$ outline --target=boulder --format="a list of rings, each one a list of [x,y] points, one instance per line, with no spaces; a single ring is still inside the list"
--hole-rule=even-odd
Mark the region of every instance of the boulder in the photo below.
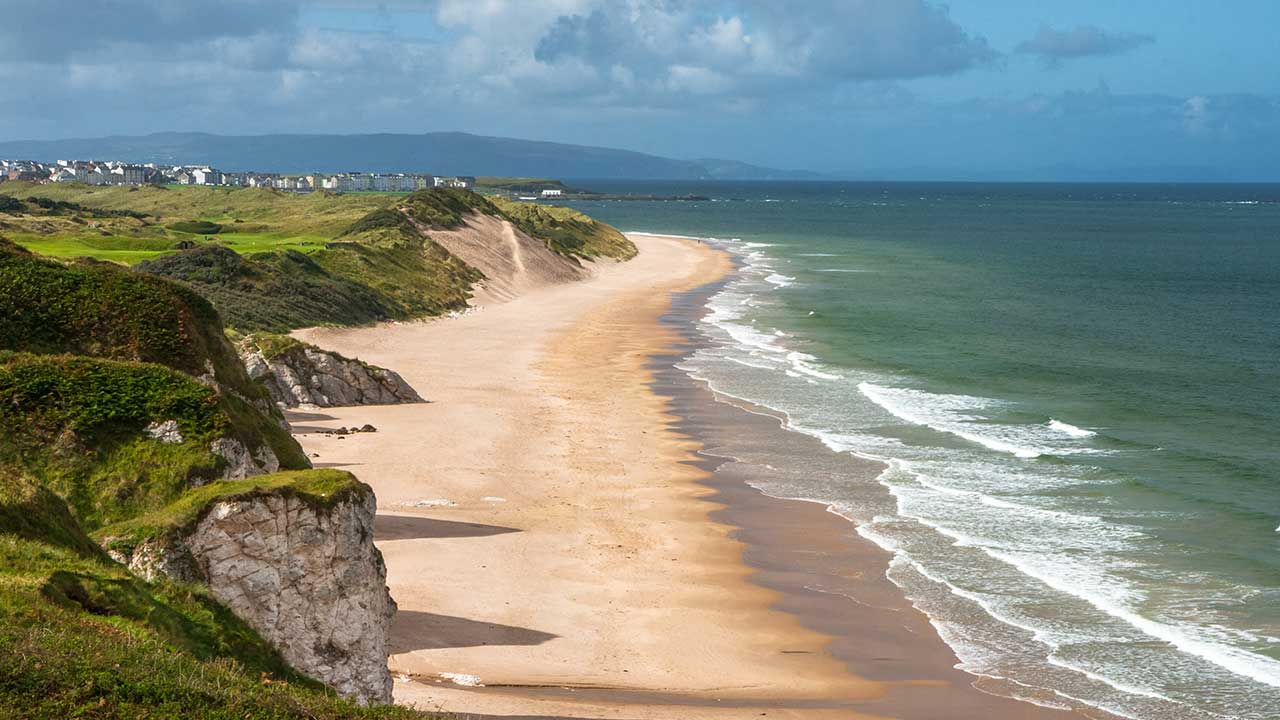
[[[306,344],[294,341],[283,349],[275,348],[271,355],[264,351],[253,335],[240,344],[241,356],[250,377],[263,384],[276,402],[286,408],[302,406],[328,407],[423,402],[422,397],[397,373]]]

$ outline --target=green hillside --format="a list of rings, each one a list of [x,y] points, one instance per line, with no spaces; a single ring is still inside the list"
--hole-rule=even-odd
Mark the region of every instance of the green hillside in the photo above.
[[[162,580],[147,582],[110,558],[95,539],[117,550],[192,527],[217,501],[269,494],[288,495],[320,508],[369,489],[345,471],[312,470],[263,389],[249,380],[211,304],[188,287],[112,264],[84,260],[66,264],[37,257],[13,244],[0,242],[0,426],[0,602],[0,716],[59,720],[70,717],[255,719],[422,718],[420,713],[395,707],[359,708],[289,667],[271,645],[201,587]],[[254,455],[270,448],[285,471],[233,481],[219,480],[227,460],[212,450],[214,441],[235,440]]]
[[[290,669],[270,645],[200,587],[169,582],[145,582],[105,556],[89,538],[62,500],[28,477],[0,467],[0,717],[54,720],[75,717],[106,719],[309,720],[367,719],[426,720],[422,713],[393,706],[363,708],[336,697],[330,690]],[[286,486],[321,503],[354,479],[338,471],[308,471],[229,484],[231,493],[264,492]],[[198,497],[168,518],[188,518],[212,498]]]
[[[493,199],[464,190],[443,187],[405,195],[312,193],[296,194],[267,189],[186,187],[101,187],[4,183],[0,185],[0,233],[36,253],[63,258],[90,258],[133,266],[141,272],[183,282],[211,302],[229,325],[243,331],[282,331],[320,324],[350,325],[436,315],[466,307],[472,285],[484,277],[431,240],[431,231],[459,227],[470,213],[479,213],[510,221],[558,253],[576,259],[612,258],[626,259],[634,255],[635,247],[614,229],[572,210]]]

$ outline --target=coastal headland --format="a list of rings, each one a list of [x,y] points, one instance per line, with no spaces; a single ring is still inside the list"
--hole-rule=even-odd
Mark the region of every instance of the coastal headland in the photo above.
[[[375,538],[388,564],[388,583],[399,608],[390,636],[396,700],[422,709],[522,717],[731,718],[745,717],[1064,718],[1069,714],[976,691],[928,622],[882,577],[886,556],[854,534],[852,526],[817,505],[766,498],[703,456],[694,423],[675,414],[675,406],[698,400],[655,373],[655,360],[688,342],[671,316],[676,293],[696,313],[696,290],[723,280],[734,269],[730,255],[691,240],[632,234],[640,255],[625,263],[600,262],[584,281],[536,286],[513,298],[480,298],[470,312],[439,321],[298,331],[296,337],[397,371],[429,400],[426,404],[333,408],[292,414],[295,433],[317,467],[347,468],[373,487],[379,499]],[[812,591],[824,573],[861,584],[855,599]],[[317,431],[367,423],[380,431],[343,437]],[[746,422],[777,422],[733,409]]]

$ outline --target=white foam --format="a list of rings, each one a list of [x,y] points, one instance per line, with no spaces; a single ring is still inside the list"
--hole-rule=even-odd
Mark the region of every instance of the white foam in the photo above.
[[[972,398],[964,396],[934,394],[905,388],[887,388],[863,381],[857,386],[864,395],[897,417],[910,423],[928,427],[966,439],[994,450],[1011,454],[1021,458],[1036,458],[1043,454],[1039,449],[1019,446],[988,434],[979,433],[971,429],[972,425],[966,423],[974,418],[959,413],[960,406],[970,407]]]
[[[764,280],[779,287],[787,287],[793,284],[796,278],[776,273],[768,275]]]
[[[1096,432],[1082,428],[1051,418],[1047,424],[1048,427],[1073,437],[1081,438],[1095,436]]]
[[[1153,635],[1198,658],[1202,651],[1217,654],[1221,668],[1236,664],[1247,678],[1258,672],[1280,687],[1280,676],[1264,663],[1280,664],[1202,634],[1202,626],[1145,619],[1156,626],[1156,633],[1113,612],[1109,621],[1073,601],[1098,626],[1048,625],[1022,611],[1018,601],[1064,593],[1020,561],[1057,569],[1059,586],[1073,586],[1098,595],[1097,602],[1137,615],[1130,608],[1141,607],[1141,591],[1117,574],[1107,554],[1126,545],[1132,532],[1091,514],[1068,512],[1052,498],[1035,497],[1035,493],[1083,481],[1045,464],[1027,464],[986,452],[982,448],[1019,458],[1090,453],[1087,440],[1095,432],[1054,419],[1029,423],[999,422],[1011,404],[996,399],[934,393],[897,387],[901,380],[850,370],[847,383],[828,384],[845,378],[824,368],[819,359],[793,350],[776,329],[750,326],[749,297],[767,298],[766,286],[795,280],[762,267],[768,259],[760,251],[750,251],[746,271],[708,303],[709,313],[701,320],[718,345],[677,365],[720,395],[737,398],[782,414],[784,428],[819,438],[831,450],[891,461],[881,478],[897,500],[897,515],[865,521],[874,508],[829,509],[855,522],[858,534],[892,553],[920,576],[908,576],[912,586],[926,578],[943,586],[951,594],[977,604],[995,621],[1031,633],[1048,650],[1090,639],[1094,630],[1130,639]],[[1050,662],[1062,670],[1039,666],[1046,673],[1073,671],[1134,698],[1178,702],[1159,694],[1160,684],[1139,683],[1108,664],[1077,667],[1036,650],[1036,663]],[[977,447],[908,445],[875,429],[889,421],[881,410],[907,423],[928,427],[976,443]],[[924,469],[960,468],[962,475],[922,479],[919,487],[894,472],[920,473],[877,453],[898,454],[920,460]],[[992,585],[968,582],[956,572],[966,567],[992,570],[1005,584],[1005,591],[987,594]],[[962,555],[933,557],[933,531],[953,541]],[[925,604],[938,623],[952,620],[950,610]],[[823,412],[809,400],[845,398]],[[952,645],[991,640],[982,636],[947,638]],[[805,494],[804,486],[781,484],[785,494]],[[848,406],[854,385],[873,405],[859,400]],[[991,667],[966,663],[965,670],[978,674]],[[1113,699],[1115,693],[1098,685],[1095,691]],[[967,561],[956,567],[947,563],[957,557]],[[821,390],[805,388],[816,379]]]
[[[1047,559],[986,549],[987,554],[1015,566],[1021,572],[1037,579],[1055,590],[1083,600],[1104,613],[1118,619],[1152,637],[1169,643],[1183,652],[1196,656],[1236,674],[1275,687],[1280,687],[1280,661],[1239,648],[1198,638],[1196,628],[1176,625],[1147,618],[1134,611],[1125,603],[1109,597],[1096,586],[1073,581],[1061,573],[1058,567],[1061,558]]]
[[[481,680],[478,676],[468,674],[458,673],[443,672],[436,675],[441,679],[449,681],[457,685],[469,687],[483,687]]]
[[[795,371],[817,378],[827,380],[841,380],[842,376],[818,370],[811,363],[817,359],[814,356],[796,351],[789,351],[786,356],[792,367]]]

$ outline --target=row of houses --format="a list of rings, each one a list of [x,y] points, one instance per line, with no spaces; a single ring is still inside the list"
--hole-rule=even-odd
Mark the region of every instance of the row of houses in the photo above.
[[[52,164],[21,160],[0,160],[0,181],[8,180],[44,183],[77,182],[94,185],[122,185],[169,184],[238,187],[266,187],[295,192],[309,192],[321,188],[342,192],[370,191],[381,192],[408,192],[437,187],[475,188],[475,178],[467,176],[444,177],[427,174],[349,172],[332,174],[288,175],[252,172],[226,172],[207,166],[159,166],[153,163],[135,164],[117,161],[65,160]]]

